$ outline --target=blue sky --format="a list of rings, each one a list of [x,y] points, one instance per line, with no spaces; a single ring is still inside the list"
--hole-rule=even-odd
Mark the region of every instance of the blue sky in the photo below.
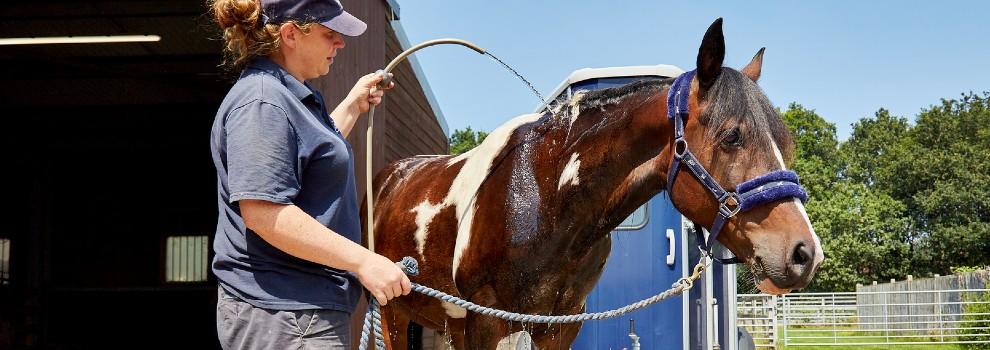
[[[727,51],[724,65],[741,69],[761,47],[767,47],[760,84],[774,105],[784,108],[791,102],[801,103],[836,125],[840,141],[848,138],[852,123],[884,107],[912,121],[922,109],[965,92],[990,91],[990,2],[980,1],[774,1],[724,2],[702,1],[506,1],[400,0],[402,24],[411,43],[450,36],[468,40],[500,57],[533,82],[538,91],[547,95],[572,71],[586,67],[669,64],[693,70],[700,40],[713,19],[723,17]],[[539,100],[518,80],[490,59],[459,47],[430,47],[416,54],[451,130],[466,128],[490,131],[517,115],[533,111]]]

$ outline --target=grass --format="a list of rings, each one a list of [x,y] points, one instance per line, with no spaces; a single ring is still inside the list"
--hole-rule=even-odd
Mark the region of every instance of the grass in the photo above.
[[[788,335],[792,337],[790,341],[791,346],[784,346],[783,329],[778,329],[778,349],[795,350],[892,350],[932,350],[936,349],[955,350],[964,350],[959,344],[902,344],[860,345],[842,345],[842,343],[883,343],[887,339],[882,332],[867,332],[859,331],[851,327],[843,329],[841,328],[835,332],[831,329],[823,329],[812,327],[805,327],[797,328],[793,327],[788,329]],[[928,337],[906,338],[890,338],[890,342],[920,342],[938,340],[937,334],[933,339]],[[834,341],[840,345],[817,345],[795,346],[794,343],[833,343],[833,335],[836,337]],[[793,336],[808,337],[828,337],[816,339],[794,339]],[[956,340],[947,336],[946,341]],[[899,331],[897,335],[908,335]],[[849,338],[855,336],[859,338]]]

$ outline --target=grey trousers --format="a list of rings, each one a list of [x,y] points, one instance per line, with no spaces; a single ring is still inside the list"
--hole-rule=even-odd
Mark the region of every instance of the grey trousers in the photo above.
[[[226,292],[218,286],[217,319],[217,330],[220,343],[224,350],[242,349],[246,350],[265,349],[290,349],[294,350],[323,349],[350,350],[350,314],[341,311],[318,309],[290,311],[272,310],[256,307]]]

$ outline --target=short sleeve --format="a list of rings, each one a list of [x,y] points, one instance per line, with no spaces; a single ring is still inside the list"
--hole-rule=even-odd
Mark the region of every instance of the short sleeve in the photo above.
[[[244,199],[257,199],[283,204],[291,204],[300,190],[300,184],[298,170],[298,148],[297,137],[283,109],[275,105],[259,101],[255,101],[232,111],[225,120],[228,183],[231,203]]]

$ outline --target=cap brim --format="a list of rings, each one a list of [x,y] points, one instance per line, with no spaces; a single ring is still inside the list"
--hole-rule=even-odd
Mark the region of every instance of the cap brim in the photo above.
[[[345,11],[344,10],[341,14],[327,21],[320,23],[323,25],[346,36],[352,36],[352,37],[361,35],[367,28],[367,24]]]

